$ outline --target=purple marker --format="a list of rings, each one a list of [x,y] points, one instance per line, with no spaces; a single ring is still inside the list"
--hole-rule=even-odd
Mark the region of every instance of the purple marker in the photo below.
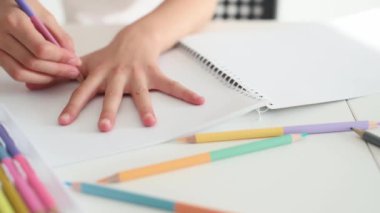
[[[262,138],[272,137],[279,136],[286,134],[300,134],[304,133],[311,134],[315,134],[337,132],[351,131],[351,128],[363,129],[364,130],[378,127],[379,123],[375,121],[352,121],[348,122],[324,123],[317,124],[299,125],[293,126],[275,127],[260,129],[252,129],[236,130],[221,132],[216,132],[200,133],[184,138],[180,138],[179,141],[191,143],[202,143],[222,141],[227,141],[247,139]]]
[[[34,14],[32,10],[24,0],[16,0],[17,3],[21,10],[22,10],[30,17],[31,21],[37,30],[42,34],[45,39],[60,47],[60,45],[54,37],[47,28],[38,17]]]
[[[22,153],[18,149],[15,144],[13,140],[8,133],[4,126],[0,122],[0,136],[1,140],[5,143],[6,150],[12,158],[18,162],[22,169],[25,173],[29,184],[34,190],[38,196],[45,208],[51,212],[57,212],[55,200],[54,199],[47,190],[34,171],[32,167]]]
[[[38,198],[35,193],[22,176],[19,172],[17,168],[14,164],[12,160],[8,155],[5,149],[0,144],[0,161],[9,172],[14,182],[14,184],[17,190],[20,194],[27,205],[29,209],[32,213],[41,213],[46,212],[46,210],[39,199]]]
[[[352,128],[363,129],[368,129],[375,128],[378,126],[378,122],[374,121],[355,121],[353,122],[343,122],[331,123],[319,124],[305,125],[293,126],[283,127],[284,131],[284,134],[305,133],[314,134],[325,133],[338,132],[351,131]]]
[[[14,156],[16,156],[21,153],[20,152],[16,146],[12,139],[9,135],[4,126],[0,123],[0,137],[3,141],[5,144],[7,152],[13,157]]]

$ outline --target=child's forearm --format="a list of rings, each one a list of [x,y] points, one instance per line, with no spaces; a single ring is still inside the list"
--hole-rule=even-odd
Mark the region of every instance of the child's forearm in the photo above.
[[[217,0],[167,0],[152,12],[129,27],[132,27],[142,31],[150,35],[157,42],[161,52],[173,46],[179,39],[188,34],[197,30],[209,22],[209,21],[213,15]]]

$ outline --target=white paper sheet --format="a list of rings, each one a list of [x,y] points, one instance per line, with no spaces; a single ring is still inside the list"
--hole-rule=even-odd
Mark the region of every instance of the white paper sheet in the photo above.
[[[133,103],[129,97],[124,98],[118,115],[115,128],[109,133],[100,133],[96,127],[102,104],[102,97],[98,97],[87,106],[74,124],[64,127],[57,125],[57,117],[69,98],[71,93],[78,84],[72,83],[41,91],[29,91],[21,84],[11,80],[4,72],[0,70],[0,103],[4,104],[15,116],[16,120],[46,161],[53,166],[57,166],[100,157],[160,143],[182,136],[190,134],[238,114],[242,114],[265,104],[235,92],[222,84],[205,70],[201,65],[193,60],[186,52],[177,49],[166,54],[161,58],[160,63],[162,70],[168,75],[205,97],[206,103],[202,106],[194,106],[157,92],[151,93],[152,101],[158,121],[155,127],[148,128],[143,126]],[[73,32],[75,41],[80,47],[80,54],[100,47],[115,34],[111,31],[106,31],[102,28],[87,28]]]

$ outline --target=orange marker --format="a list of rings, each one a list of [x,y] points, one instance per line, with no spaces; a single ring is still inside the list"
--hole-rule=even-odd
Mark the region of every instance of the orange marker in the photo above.
[[[274,138],[267,139],[244,144],[210,152],[196,155],[160,163],[143,167],[125,171],[116,174],[105,178],[98,181],[100,183],[114,183],[131,180],[162,173],[179,169],[207,163],[225,159],[237,156],[280,146],[289,144],[306,136],[306,134],[294,134],[292,135],[286,135]]]

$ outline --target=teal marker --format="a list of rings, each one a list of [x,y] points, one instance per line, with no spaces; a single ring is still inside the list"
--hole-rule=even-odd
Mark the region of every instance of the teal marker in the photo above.
[[[222,213],[222,211],[211,209],[206,208],[181,202],[178,202],[149,196],[123,190],[119,190],[95,184],[87,183],[75,183],[67,182],[66,184],[76,191],[91,195],[105,198],[117,201],[125,202],[129,203],[162,210],[169,212],[185,213],[186,212],[209,213]]]
[[[168,211],[173,211],[175,203],[173,202],[157,198],[155,198],[139,194],[110,188],[94,184],[86,183],[65,183],[72,187],[76,191],[91,195],[98,196],[114,200],[136,204]]]

